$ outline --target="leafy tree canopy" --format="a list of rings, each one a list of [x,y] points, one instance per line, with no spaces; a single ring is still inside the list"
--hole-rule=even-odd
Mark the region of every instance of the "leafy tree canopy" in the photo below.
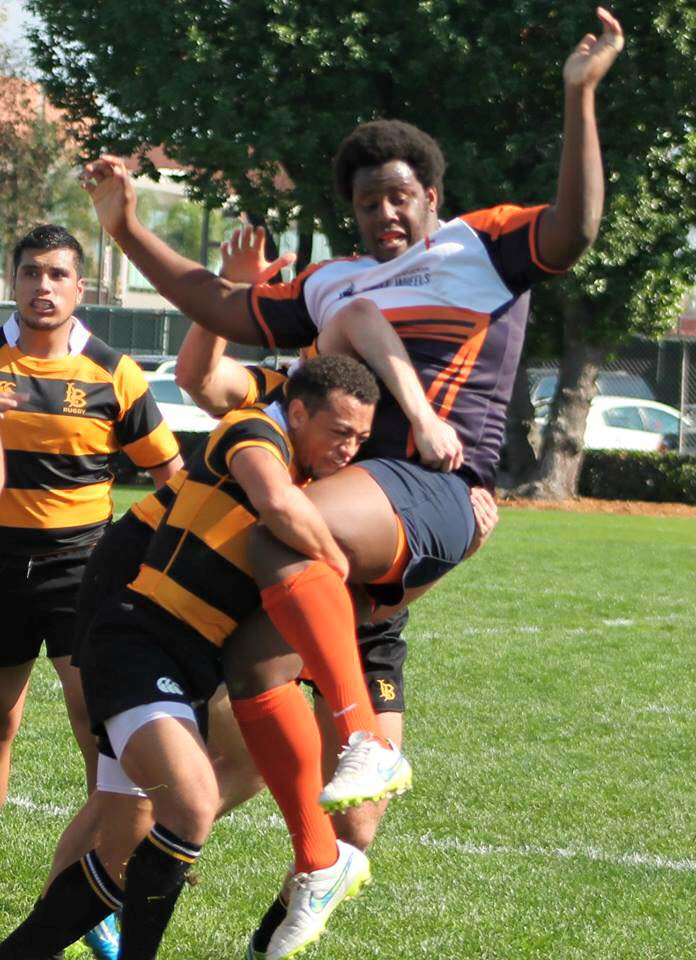
[[[243,208],[259,214],[275,208],[281,219],[300,207],[305,218],[318,218],[338,252],[354,244],[344,211],[335,205],[330,182],[330,160],[339,141],[358,122],[380,116],[408,119],[438,138],[449,161],[444,214],[503,201],[533,203],[553,199],[560,148],[563,61],[585,31],[597,29],[589,4],[575,0],[553,5],[543,0],[517,0],[495,5],[478,0],[403,0],[396,11],[381,0],[358,0],[354,3],[238,0],[144,0],[135,7],[112,0],[89,6],[77,0],[29,0],[28,6],[45,23],[32,36],[35,58],[50,96],[76,122],[91,118],[81,137],[85,156],[107,148],[127,155],[162,143],[170,155],[195,170],[190,179],[197,195],[220,199],[233,182]],[[630,332],[657,333],[671,325],[684,293],[696,276],[696,257],[686,238],[695,219],[696,8],[690,0],[636,0],[620,11],[628,47],[599,91],[599,112],[608,178],[607,215],[600,242],[562,283],[550,285],[537,301],[537,315],[558,316],[563,302],[583,299],[592,305],[591,337],[613,344]],[[555,327],[538,321],[531,332],[548,339]],[[292,188],[277,189],[280,164],[292,179]]]

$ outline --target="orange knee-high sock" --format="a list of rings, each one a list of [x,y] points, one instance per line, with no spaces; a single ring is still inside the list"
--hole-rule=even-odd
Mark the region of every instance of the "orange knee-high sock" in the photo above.
[[[252,698],[232,700],[233,711],[251,755],[283,814],[294,847],[296,872],[307,872],[333,865],[337,858],[336,838],[330,818],[319,805],[318,796],[323,786],[321,772],[321,744],[319,732],[312,712],[302,692],[295,683],[288,683]]]
[[[354,612],[349,592],[338,574],[324,562],[315,561],[298,573],[261,591],[263,606],[272,622],[290,646],[301,656],[310,675],[333,712],[341,742],[345,743],[352,732],[360,730],[376,733],[376,720],[365,682],[358,653]]]

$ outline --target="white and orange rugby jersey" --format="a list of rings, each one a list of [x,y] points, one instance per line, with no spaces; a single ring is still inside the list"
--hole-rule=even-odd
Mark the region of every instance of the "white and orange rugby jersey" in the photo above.
[[[47,359],[26,355],[16,346],[18,331],[14,318],[9,319],[0,333],[0,391],[28,394],[28,401],[6,413],[0,424],[6,460],[6,485],[0,496],[0,550],[4,555],[25,556],[46,555],[93,542],[111,517],[112,462],[117,450],[123,450],[138,468],[147,469],[166,464],[178,454],[178,443],[163,420],[141,369],[133,360],[106,345],[75,320],[71,332],[69,356]]]
[[[456,217],[392,261],[381,263],[367,256],[331,260],[308,268],[291,283],[254,286],[250,292],[250,307],[269,348],[308,346],[336,312],[354,298],[369,298],[378,306],[404,342],[434,408],[458,430],[465,448],[465,467],[485,486],[493,483],[504,430],[505,414],[520,356],[528,314],[530,286],[558,272],[540,262],[536,240],[539,218],[546,206],[530,208],[504,205]],[[407,422],[390,394],[383,392],[370,439],[362,448],[358,459],[377,456],[401,458],[414,455]]]

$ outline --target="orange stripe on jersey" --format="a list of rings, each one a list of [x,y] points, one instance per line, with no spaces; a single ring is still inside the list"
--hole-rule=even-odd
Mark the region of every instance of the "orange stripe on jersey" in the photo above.
[[[452,410],[457,394],[467,381],[473,369],[486,337],[490,324],[490,317],[482,317],[474,333],[459,349],[445,369],[441,371],[431,384],[426,393],[428,400],[432,402],[445,386],[449,384],[444,399],[437,404],[438,413],[447,419]]]
[[[461,219],[477,230],[488,233],[494,240],[505,234],[525,227],[529,227],[529,245],[532,262],[540,269],[549,274],[562,274],[568,271],[553,268],[543,262],[538,252],[537,239],[538,221],[541,214],[548,208],[548,203],[534,207],[523,208],[513,205],[503,205],[486,210],[481,210],[462,215]]]
[[[153,492],[131,506],[131,511],[136,517],[154,530],[158,526],[167,509],[158,497],[157,492]],[[173,493],[177,493],[181,488],[187,476],[187,470],[181,469],[166,483],[162,490],[169,488]]]
[[[383,308],[382,313],[392,322],[406,320],[439,320],[470,321],[475,322],[477,318],[485,315],[465,308],[461,308],[428,304],[424,304],[412,307]]]
[[[143,564],[137,577],[130,588],[156,603],[178,619],[190,625],[214,645],[221,646],[226,638],[237,626],[237,622],[192,593],[161,572]]]
[[[148,469],[159,466],[172,460],[179,452],[179,445],[167,424],[162,420],[149,434],[133,442],[122,446],[123,451],[142,469]]]
[[[277,345],[271,330],[266,323],[259,305],[259,298],[262,297],[267,300],[288,301],[298,300],[301,295],[303,285],[307,278],[323,265],[321,263],[312,264],[289,283],[275,284],[257,284],[251,287],[250,294],[250,304],[254,317],[266,336],[268,346],[273,348]]]
[[[94,525],[108,520],[112,512],[111,481],[64,490],[5,489],[0,500],[0,526],[26,529],[61,529]]]
[[[94,453],[112,452],[118,449],[112,421],[90,417],[80,418],[79,431],[75,431],[75,416],[37,413],[17,410],[3,420],[3,442],[6,449],[29,452],[39,456],[43,453],[58,453],[77,456],[84,456]]]
[[[186,485],[185,496],[178,496],[167,518],[167,524],[183,531],[192,533],[213,549],[229,559],[237,556],[237,550],[232,550],[229,557],[225,554],[225,547],[228,541],[256,521],[256,517],[218,486],[213,487],[189,479]],[[244,559],[244,571],[248,572],[248,563]]]
[[[225,456],[225,461],[231,472],[231,465],[235,455],[242,450],[248,448],[262,449],[268,452],[276,458],[283,466],[287,468],[287,464],[280,450],[273,443],[260,440],[250,440],[237,443]]]

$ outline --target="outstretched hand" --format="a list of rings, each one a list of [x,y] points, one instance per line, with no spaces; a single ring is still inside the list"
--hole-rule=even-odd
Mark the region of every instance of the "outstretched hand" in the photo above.
[[[96,212],[102,226],[112,237],[118,238],[118,234],[135,220],[136,200],[136,193],[123,160],[112,155],[105,154],[98,159],[87,164],[80,177],[81,186],[89,193]]]
[[[567,87],[584,87],[593,90],[610,69],[624,45],[623,31],[618,20],[603,7],[598,7],[596,12],[603,26],[602,35],[598,38],[593,34],[589,33],[585,35],[566,61],[563,71],[563,77]]]
[[[285,253],[272,262],[267,261],[265,255],[266,232],[263,227],[254,228],[248,225],[242,229],[236,229],[230,239],[221,243],[222,266],[220,272],[222,278],[231,282],[253,284],[266,282],[286,267],[295,262],[296,258],[295,254],[290,252]]]

